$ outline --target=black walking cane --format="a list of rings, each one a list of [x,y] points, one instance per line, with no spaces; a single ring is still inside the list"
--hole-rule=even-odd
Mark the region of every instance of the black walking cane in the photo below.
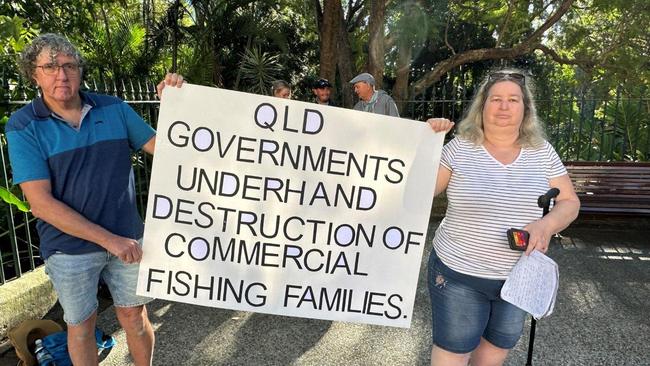
[[[543,195],[539,196],[537,202],[539,207],[543,209],[543,213],[542,217],[548,214],[551,201],[559,195],[560,191],[558,188],[552,188]],[[529,341],[528,352],[526,366],[532,366],[532,361],[534,342],[535,333],[536,325],[536,321],[533,316],[531,319],[531,327]]]

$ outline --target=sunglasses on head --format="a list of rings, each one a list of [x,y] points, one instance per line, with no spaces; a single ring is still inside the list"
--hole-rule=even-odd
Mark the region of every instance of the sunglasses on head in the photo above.
[[[522,73],[518,73],[496,72],[491,74],[490,74],[488,78],[488,82],[491,82],[503,80],[510,80],[523,84],[525,83],[525,77]]]

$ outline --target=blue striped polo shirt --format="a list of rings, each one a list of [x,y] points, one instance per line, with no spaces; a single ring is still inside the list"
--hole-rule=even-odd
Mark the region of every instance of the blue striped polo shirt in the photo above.
[[[5,128],[8,144],[14,185],[29,181],[48,179],[51,183],[53,197],[63,202],[92,222],[117,235],[137,239],[143,236],[143,223],[137,211],[134,178],[131,162],[131,152],[140,149],[156,133],[132,108],[118,98],[81,92],[82,103],[91,107],[77,130],[53,115],[42,99],[38,98],[12,114]],[[105,250],[98,245],[64,233],[46,222],[39,220],[37,224],[42,258],[47,258],[57,251],[69,254],[81,254]]]

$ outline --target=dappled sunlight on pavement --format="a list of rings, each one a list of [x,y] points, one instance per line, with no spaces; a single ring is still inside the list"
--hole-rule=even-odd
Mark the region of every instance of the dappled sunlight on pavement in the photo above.
[[[431,238],[437,223],[432,221],[422,262],[411,328],[406,329],[269,315],[219,309],[157,300],[148,306],[157,337],[154,365],[364,365],[428,365],[431,339],[430,308],[425,273]],[[648,314],[650,295],[650,228],[643,224],[626,229],[588,225],[570,228],[562,233],[562,239],[550,247],[548,255],[559,264],[560,286],[554,313],[538,322],[533,365],[600,365],[650,365],[650,318]],[[117,339],[118,345],[100,365],[130,365],[124,334],[119,328],[112,307],[99,313],[98,325]],[[529,331],[528,320],[523,336],[506,361],[507,366],[525,365]]]

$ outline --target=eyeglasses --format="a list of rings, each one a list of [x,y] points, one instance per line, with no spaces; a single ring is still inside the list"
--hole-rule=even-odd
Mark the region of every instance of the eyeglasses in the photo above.
[[[495,73],[490,74],[488,77],[488,82],[494,82],[502,80],[511,80],[523,85],[524,83],[525,85],[525,75],[518,73],[495,72]]]
[[[80,71],[80,66],[75,63],[65,63],[60,65],[53,63],[47,63],[49,64],[39,65],[35,67],[41,68],[44,74],[49,75],[54,75],[58,74],[59,70],[63,69],[66,75],[77,75]]]

